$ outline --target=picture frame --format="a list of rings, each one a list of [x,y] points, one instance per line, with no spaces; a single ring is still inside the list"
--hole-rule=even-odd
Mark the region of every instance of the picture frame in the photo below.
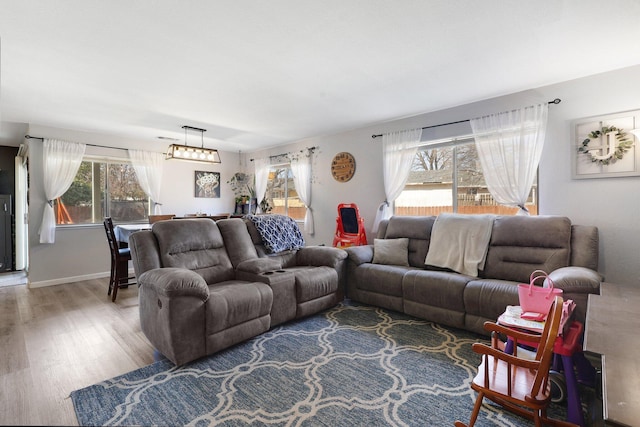
[[[640,176],[640,140],[630,131],[640,128],[640,109],[605,115],[588,117],[574,120],[571,127],[571,139],[572,179],[608,178],[621,177]]]
[[[199,171],[195,171],[194,188],[196,198],[220,198],[220,172]]]

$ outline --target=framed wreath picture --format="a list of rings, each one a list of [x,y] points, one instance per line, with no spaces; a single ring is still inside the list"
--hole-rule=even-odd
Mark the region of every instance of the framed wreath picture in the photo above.
[[[640,110],[580,119],[573,122],[572,131],[572,167],[574,179],[640,176],[640,147],[638,147],[639,140],[631,131],[640,128]]]
[[[220,172],[195,171],[195,198],[220,198]]]

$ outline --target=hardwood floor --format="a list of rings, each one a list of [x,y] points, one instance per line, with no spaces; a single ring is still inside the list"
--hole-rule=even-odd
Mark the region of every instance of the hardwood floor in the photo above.
[[[119,290],[115,304],[107,295],[108,278],[30,289],[24,285],[0,287],[0,409],[0,425],[77,425],[70,392],[153,363],[153,348],[140,330],[138,311],[137,286]]]

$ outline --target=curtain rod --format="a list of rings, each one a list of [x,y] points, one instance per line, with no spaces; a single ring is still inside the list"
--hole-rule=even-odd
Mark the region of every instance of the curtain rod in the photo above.
[[[112,149],[121,150],[127,151],[129,149],[125,148],[121,148],[108,146],[93,144],[88,143],[84,143],[85,145],[97,147],[106,148]],[[36,137],[29,135],[25,135],[25,138],[28,139],[33,139],[44,140],[44,138],[40,137]]]
[[[291,153],[293,152],[289,152],[287,153],[283,153],[275,155],[271,155],[270,154],[269,159],[277,158]],[[306,150],[309,150],[312,154],[316,149],[320,148],[318,146],[315,146],[311,147],[307,147]],[[248,159],[252,162],[256,159],[252,158],[250,159]],[[304,152],[304,148],[303,150],[300,150],[300,152]]]
[[[450,125],[461,123],[470,122],[471,119],[465,119],[467,120],[462,120],[446,123],[428,126],[423,127],[420,129],[428,129],[433,128]],[[560,100],[562,99],[556,98],[553,100],[548,102],[548,104],[558,104],[562,101]],[[375,134],[371,136],[373,137],[372,138],[382,137],[383,135],[384,134],[379,134],[375,135]]]

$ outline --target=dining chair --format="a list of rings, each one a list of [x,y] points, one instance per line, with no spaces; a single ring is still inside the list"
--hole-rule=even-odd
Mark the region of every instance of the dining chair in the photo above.
[[[478,394],[468,426],[473,427],[485,397],[515,413],[533,420],[536,427],[544,425],[561,426],[578,426],[566,421],[548,418],[546,411],[551,399],[551,389],[549,378],[554,344],[558,335],[562,313],[563,297],[557,296],[552,303],[542,334],[532,334],[491,322],[484,322],[484,329],[492,333],[493,338],[490,346],[483,343],[473,343],[472,350],[482,356],[482,360],[471,386]],[[517,351],[514,355],[503,352],[498,345],[500,340],[495,338],[498,333],[512,338],[516,350],[520,341],[537,347],[534,359],[517,357]],[[464,423],[456,420],[455,427],[467,427]]]
[[[149,215],[148,218],[149,224],[152,224],[158,221],[164,220],[168,220],[173,218],[177,215],[173,214],[162,214],[160,215]]]
[[[116,236],[113,222],[111,217],[105,217],[103,222],[110,250],[111,264],[111,269],[109,286],[107,295],[111,295],[113,303],[115,301],[119,287],[126,287],[130,284],[129,280],[136,278],[128,275],[128,263],[131,259],[130,248],[120,248]]]

